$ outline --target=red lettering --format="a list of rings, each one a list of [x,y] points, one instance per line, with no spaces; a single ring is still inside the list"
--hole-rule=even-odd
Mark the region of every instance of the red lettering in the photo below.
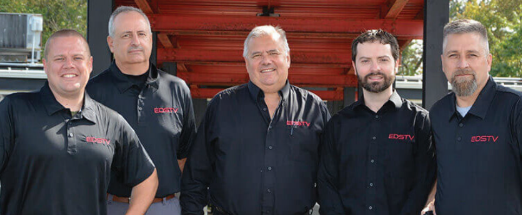
[[[167,108],[154,108],[154,113],[177,113],[179,109],[180,108],[165,107]]]
[[[403,140],[408,140],[408,139],[413,141],[414,140],[414,136],[410,135],[394,134],[389,134],[388,138],[390,139]]]
[[[472,136],[471,138],[471,142],[496,142],[498,140],[498,136],[485,135],[482,135],[478,136]]]

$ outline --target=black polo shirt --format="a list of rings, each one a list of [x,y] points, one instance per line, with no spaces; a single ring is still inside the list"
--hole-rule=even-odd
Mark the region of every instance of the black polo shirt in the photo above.
[[[395,92],[376,114],[366,106],[363,98],[342,110],[331,118],[325,129],[324,142],[322,146],[320,167],[318,175],[318,185],[321,214],[394,215],[418,215],[424,206],[435,179],[435,167],[434,148],[431,140],[430,121],[426,110],[403,98]]]
[[[217,207],[231,214],[303,214],[313,207],[316,201],[316,176],[319,159],[318,149],[323,128],[330,117],[325,104],[316,95],[287,83],[279,93],[282,99],[271,120],[267,106],[264,100],[264,93],[251,82],[247,84],[233,87],[219,93],[211,101],[190,152],[182,181],[182,194],[181,201],[183,214],[202,214],[202,209],[207,202],[207,188],[209,186],[210,202]]]
[[[177,160],[187,157],[190,139],[195,137],[196,128],[192,102],[189,89],[183,80],[159,70],[151,63],[148,72],[148,77],[145,84],[132,80],[121,72],[114,62],[109,68],[89,81],[87,89],[92,98],[121,114],[134,129],[138,135],[143,145],[156,165],[159,182],[156,197],[164,197],[180,191],[181,172]],[[130,197],[132,187],[126,185],[117,180],[110,180],[109,193],[122,197]],[[114,178],[121,177],[113,174]]]
[[[456,99],[455,94],[451,93],[435,103],[430,112],[434,138],[437,149],[438,179],[435,205],[437,214],[488,214],[517,215],[522,213],[522,164],[521,160],[522,128],[522,104],[521,93],[496,84],[491,77],[480,93],[477,99],[464,118],[456,110]]]
[[[154,171],[154,165],[140,143],[134,131],[119,114],[94,101],[86,93],[82,110],[72,117],[70,111],[57,102],[47,83],[38,93],[20,93],[7,96],[0,104],[0,156],[1,166],[0,173],[1,189],[0,202],[2,215],[39,214],[67,215],[74,214],[83,215],[106,214],[106,191],[108,187],[111,171],[119,173],[121,182],[131,187],[140,183],[149,177]]]

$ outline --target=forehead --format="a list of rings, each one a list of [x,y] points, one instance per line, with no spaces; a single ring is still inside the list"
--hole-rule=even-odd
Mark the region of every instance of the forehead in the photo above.
[[[458,34],[451,34],[446,36],[445,40],[445,45],[446,51],[455,51],[455,49],[477,50],[483,48],[484,48],[484,41],[482,37],[477,33],[462,33]]]
[[[124,12],[117,15],[114,20],[114,27],[116,31],[122,31],[137,30],[135,31],[144,30],[148,30],[148,24],[144,17],[139,13],[134,11],[127,11],[129,12]]]
[[[366,57],[371,57],[388,56],[392,57],[391,45],[389,44],[383,44],[379,42],[381,41],[375,41],[371,42],[367,42],[361,43],[357,45],[357,58]]]
[[[81,38],[77,36],[63,36],[61,37],[56,37],[52,39],[50,44],[49,47],[49,52],[51,56],[70,54],[83,54],[87,55],[88,50],[88,46],[86,42]]]
[[[249,50],[250,52],[268,50],[277,49],[281,49],[282,47],[282,42],[280,39],[281,35],[275,33],[273,34],[265,35],[253,38],[251,38],[248,44]]]

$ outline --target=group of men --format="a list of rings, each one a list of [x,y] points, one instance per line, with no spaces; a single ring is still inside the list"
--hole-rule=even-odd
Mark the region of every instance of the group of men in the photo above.
[[[488,74],[492,61],[485,27],[473,20],[456,20],[444,27],[442,60],[443,70],[454,90],[434,105],[430,112],[401,97],[392,86],[400,64],[399,47],[396,38],[388,32],[377,30],[366,31],[353,41],[352,51],[353,68],[363,89],[363,97],[331,117],[323,101],[316,95],[288,83],[288,70],[291,64],[290,51],[285,33],[280,27],[256,26],[245,39],[243,55],[250,82],[219,92],[211,101],[196,134],[195,120],[189,89],[183,81],[156,68],[149,60],[152,47],[152,34],[148,18],[140,9],[123,6],[116,9],[110,17],[107,43],[115,58],[108,69],[89,81],[93,61],[87,42],[82,35],[72,30],[62,30],[53,34],[46,42],[43,61],[48,80],[39,92],[14,94],[6,97],[0,104],[0,214],[203,214],[203,207],[210,203],[216,214],[311,214],[315,203],[319,201],[321,214],[342,214],[415,215],[430,211],[440,214],[520,214],[522,210],[522,127],[522,94],[496,84]],[[160,108],[171,111],[154,111]]]

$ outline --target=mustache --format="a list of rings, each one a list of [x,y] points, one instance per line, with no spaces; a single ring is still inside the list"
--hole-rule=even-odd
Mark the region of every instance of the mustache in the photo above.
[[[380,72],[372,72],[368,74],[365,76],[363,77],[366,79],[373,75],[380,75],[385,77],[385,76],[382,72],[378,71]]]
[[[458,75],[471,75],[475,76],[476,74],[473,70],[469,69],[458,69],[458,71],[457,69],[453,75],[453,77],[457,76]]]
[[[137,51],[142,51],[145,49],[141,46],[131,46],[128,50],[128,52],[134,51],[139,50]]]

